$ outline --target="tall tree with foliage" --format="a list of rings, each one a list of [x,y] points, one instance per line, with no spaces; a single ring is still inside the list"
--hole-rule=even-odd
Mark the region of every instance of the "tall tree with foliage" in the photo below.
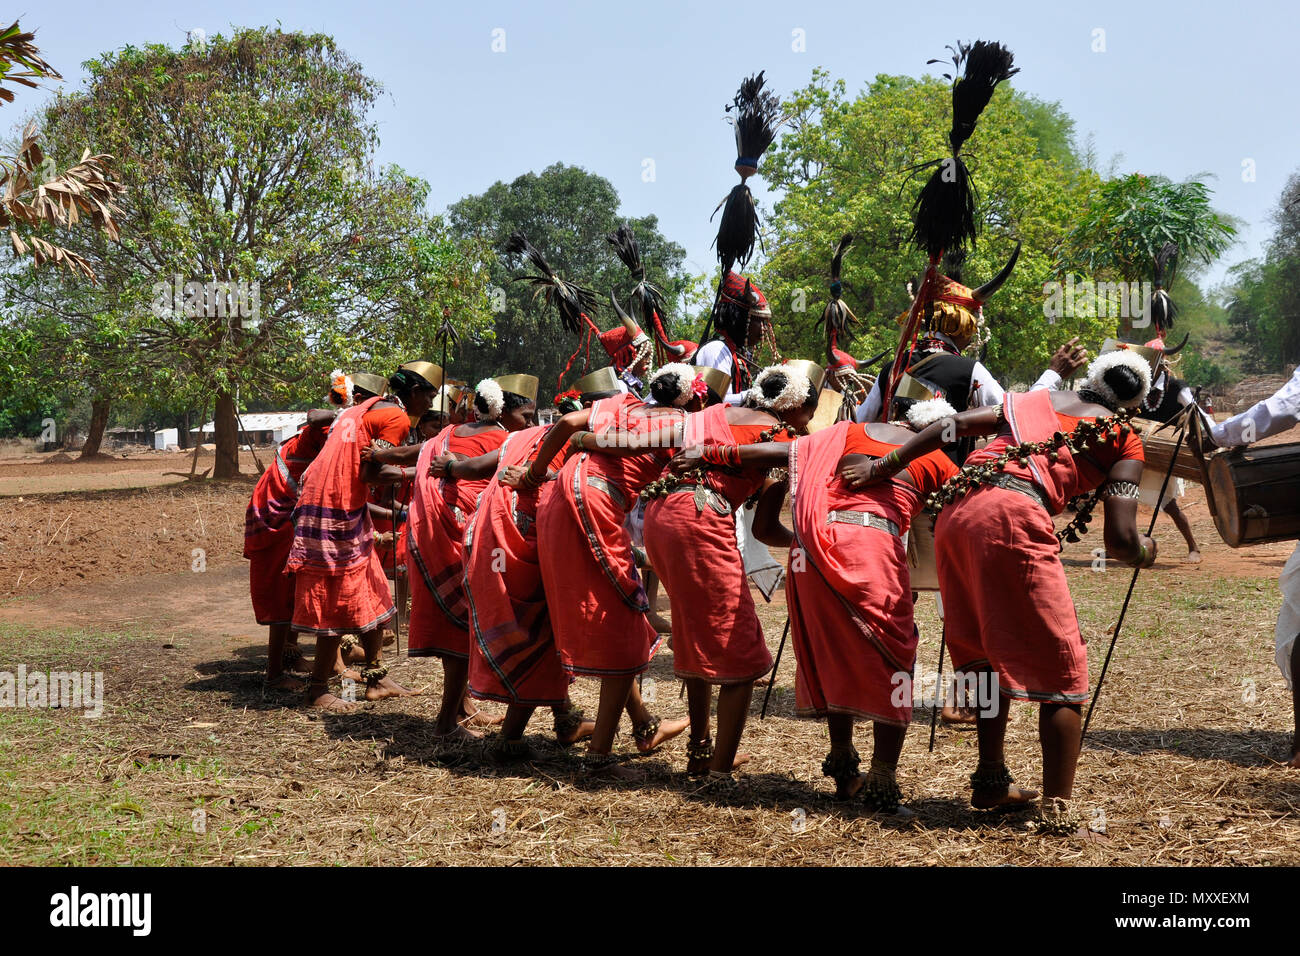
[[[1153,261],[1162,247],[1170,241],[1177,245],[1180,261],[1191,268],[1211,264],[1232,245],[1236,232],[1233,220],[1211,208],[1209,188],[1195,179],[1176,184],[1164,176],[1136,173],[1102,182],[1094,192],[1062,246],[1057,268],[1062,274],[1070,272],[1094,279],[1110,279],[1138,282],[1150,279]]]
[[[1262,258],[1250,260],[1237,266],[1230,275],[1230,295],[1228,310],[1231,324],[1245,342],[1255,366],[1261,370],[1280,371],[1300,361],[1300,171],[1289,176],[1272,219],[1275,229]]]
[[[379,135],[369,113],[382,88],[330,36],[248,28],[174,49],[156,44],[113,51],[88,62],[88,89],[50,104],[44,120],[52,146],[63,152],[86,138],[115,154],[127,191],[122,199],[123,241],[117,246],[94,241],[75,248],[104,277],[104,313],[135,318],[128,342],[140,370],[165,368],[213,396],[217,454],[214,478],[238,475],[236,397],[321,391],[315,374],[391,340],[388,330],[405,320],[418,282],[426,299],[440,294],[439,284],[421,272],[413,240],[425,230],[427,185],[394,167],[374,169],[372,159]],[[47,296],[39,304],[60,314],[62,302]]]
[[[665,292],[669,304],[679,302],[691,283],[682,271],[685,249],[661,235],[656,216],[626,219],[619,215],[619,195],[608,180],[577,167],[557,163],[538,173],[526,173],[510,183],[497,182],[482,194],[467,197],[452,205],[447,213],[453,234],[502,250],[511,232],[523,232],[544,255],[559,275],[595,290],[605,303],[613,290],[624,305],[631,286],[628,273],[605,238],[626,220],[637,236],[649,280]],[[497,258],[489,264],[489,281],[500,308],[495,314],[492,332],[465,336],[453,374],[471,381],[482,375],[526,371],[541,376],[543,392],[553,387],[578,341],[561,328],[558,318],[533,300],[528,288],[513,280],[522,273],[522,264]],[[593,320],[604,330],[618,322],[608,305]],[[591,357],[592,366],[609,364],[598,344]],[[574,365],[580,370],[584,355]]]
[[[827,297],[827,272],[835,243],[847,232],[856,237],[843,262],[844,299],[859,319],[855,340],[838,346],[862,358],[898,343],[897,317],[911,304],[905,284],[923,273],[927,262],[908,244],[911,206],[926,173],[911,175],[910,169],[947,152],[950,85],[937,79],[879,76],[857,96],[849,97],[844,83],[817,69],[810,84],[784,102],[793,115],[790,130],[765,160],[764,175],[782,194],[768,220],[767,260],[759,280],[772,303],[779,342],[786,354],[823,360],[826,348],[815,321]],[[964,265],[961,279],[973,287],[993,277],[1019,240],[1024,247],[1014,274],[984,311],[992,335],[985,361],[1006,380],[1033,380],[1061,341],[1073,335],[1097,343],[1106,331],[1093,317],[1067,316],[1052,322],[1044,315],[1044,284],[1054,278],[1053,264],[1072,216],[1099,179],[1072,155],[1073,123],[1056,104],[1046,104],[1009,89],[997,91],[964,151],[979,192],[980,238]]]

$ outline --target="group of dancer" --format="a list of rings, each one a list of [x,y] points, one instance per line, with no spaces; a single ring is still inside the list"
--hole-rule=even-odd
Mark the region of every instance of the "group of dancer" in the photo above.
[[[491,756],[502,761],[531,759],[526,730],[536,708],[550,708],[558,744],[585,742],[584,773],[619,781],[640,777],[615,748],[621,717],[627,713],[638,755],[687,733],[685,771],[718,788],[734,786],[754,686],[774,668],[751,588],[757,570],[777,567],[766,547],[788,550],[784,577],[799,715],[826,720],[830,749],[822,766],[840,800],[861,802],[879,812],[907,813],[896,770],[914,707],[916,551],[929,547],[953,669],[997,690],[990,704],[963,718],[976,722],[979,757],[970,781],[976,809],[1035,806],[1042,831],[1070,835],[1082,826],[1070,803],[1080,748],[1081,706],[1090,696],[1086,653],[1059,553],[1102,505],[1106,555],[1137,568],[1154,564],[1157,545],[1136,527],[1144,449],[1130,419],[1186,398],[1170,379],[1164,343],[1168,320],[1145,346],[1108,340],[1073,390],[1063,386],[1085,366],[1087,352],[1071,339],[1027,392],[1006,392],[969,350],[988,342],[982,308],[1010,274],[1019,252],[983,287],[962,285],[957,252],[974,234],[974,224],[952,220],[974,203],[941,193],[969,188],[964,167],[953,186],[938,168],[913,209],[914,240],[930,263],[899,320],[899,347],[874,380],[840,347],[852,333],[838,270],[852,237],[841,239],[833,258],[824,363],[780,358],[766,296],[740,271],[754,247],[752,200],[744,183],[772,138],[776,104],[758,76],[745,81],[735,101],[739,184],[727,198],[717,244],[723,272],[702,341],[672,340],[629,228],[608,237],[635,282],[628,311],[612,298],[620,322],[605,332],[592,321],[597,297],[560,277],[524,236],[512,235],[504,251],[532,262],[527,280],[581,339],[575,357],[597,337],[612,364],[582,374],[555,398],[556,418],[538,424],[539,379],[521,370],[459,388],[429,361],[408,362],[386,378],[363,373],[334,376],[331,412],[313,412],[259,481],[248,510],[246,545],[254,609],[270,630],[269,684],[302,689],[307,706],[342,713],[358,705],[329,683],[337,676],[373,700],[413,693],[393,680],[383,659],[385,625],[398,613],[376,542],[387,548],[391,575],[410,590],[409,654],[442,660],[442,700],[432,733],[444,741],[471,741],[498,723]],[[1005,48],[980,42],[960,49],[964,71],[954,85],[953,161],[997,83],[1015,72]],[[1012,700],[1038,703],[1043,793],[1016,786],[1005,762],[1004,741]],[[687,719],[660,719],[640,695],[638,681],[660,649],[668,625],[674,675],[686,684]],[[584,715],[569,694],[581,678],[600,681],[596,714]],[[295,679],[300,633],[317,640],[311,674]],[[859,720],[874,726],[870,763],[864,772],[853,736]],[[671,623],[659,619],[651,595],[660,582],[669,599]],[[1060,532],[1053,522],[1069,505],[1076,514]],[[490,715],[479,701],[504,703],[504,714]],[[987,90],[973,108],[962,88]],[[760,346],[773,353],[766,366],[753,358]]]

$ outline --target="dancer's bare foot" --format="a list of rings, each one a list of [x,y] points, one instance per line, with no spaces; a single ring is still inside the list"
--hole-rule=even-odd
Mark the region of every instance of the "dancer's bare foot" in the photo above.
[[[972,794],[971,803],[972,807],[983,810],[1015,806],[1026,805],[1037,799],[1039,795],[1038,791],[1008,785],[1001,793],[986,791],[976,791]]]
[[[309,708],[334,713],[350,713],[355,711],[360,707],[358,703],[345,701],[329,692],[323,684],[309,684],[307,690],[304,705]]]
[[[282,667],[287,671],[310,674],[311,666],[304,653],[299,647],[291,645],[285,648],[282,654]]]
[[[392,631],[385,631],[383,635],[382,644],[381,646],[386,648],[396,644],[396,634]]]
[[[1300,769],[1300,738],[1293,745],[1293,754],[1291,759],[1283,766],[1294,769]]]
[[[710,756],[688,758],[687,774],[694,776],[702,775],[709,772],[712,757],[710,752]],[[750,754],[743,752],[739,752],[734,756],[732,767],[733,772],[745,764],[750,762],[752,758]]]
[[[366,663],[366,654],[364,649],[359,643],[347,649],[347,651],[341,653],[343,661],[348,664],[362,663]]]
[[[360,682],[362,679],[360,672],[356,669],[345,667],[340,667],[336,665],[334,676],[341,680],[350,680],[354,682]]]
[[[384,677],[375,683],[367,685],[365,696],[367,700],[376,701],[391,697],[420,695],[420,691],[412,690],[401,685],[388,677]]]
[[[480,727],[489,727],[503,724],[505,719],[504,715],[494,715],[482,709],[477,709],[471,712],[462,711],[460,722],[463,726]]]
[[[689,726],[689,720],[685,718],[669,720],[661,720],[657,729],[653,736],[648,739],[636,737],[636,744],[638,751],[642,754],[650,753],[669,740],[685,731]]]
[[[1200,564],[1202,560],[1202,556],[1198,550],[1191,550],[1184,559],[1184,563],[1193,564]]]
[[[853,799],[861,790],[867,780],[867,774],[858,774],[857,776],[843,783],[837,781],[834,799],[837,801],[847,801]]]
[[[572,733],[565,735],[557,735],[556,740],[561,746],[569,746],[590,738],[595,732],[595,721],[590,719],[583,719],[576,726]]]
[[[275,677],[268,677],[263,684],[266,690],[297,692],[305,690],[308,682],[285,672],[283,672]]]
[[[648,613],[648,619],[652,627],[654,627],[657,634],[671,634],[672,629],[671,622],[666,619],[660,614],[655,612]]]
[[[978,721],[976,708],[966,707],[959,707],[952,705],[945,705],[942,709],[940,716],[940,721],[947,725],[976,724]]]

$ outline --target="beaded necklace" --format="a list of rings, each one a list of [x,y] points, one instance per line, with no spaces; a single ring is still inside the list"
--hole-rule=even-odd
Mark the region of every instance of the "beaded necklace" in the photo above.
[[[1025,466],[1032,455],[1046,454],[1050,461],[1058,461],[1061,448],[1072,454],[1092,446],[1102,445],[1113,434],[1121,439],[1134,430],[1128,423],[1133,414],[1132,410],[1120,409],[1110,416],[1091,420],[1080,420],[1069,434],[1057,430],[1049,440],[1033,442],[1026,441],[1011,447],[996,458],[974,465],[965,465],[936,492],[927,499],[926,509],[935,516],[948,504],[990,481],[1013,461]],[[1084,534],[1099,496],[1095,489],[1084,501],[1074,519],[1056,534],[1058,541],[1078,542],[1080,534]],[[1105,405],[1094,391],[1080,389],[1080,398]]]

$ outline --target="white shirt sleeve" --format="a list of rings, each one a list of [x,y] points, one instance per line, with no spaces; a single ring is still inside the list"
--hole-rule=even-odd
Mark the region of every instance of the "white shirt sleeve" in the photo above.
[[[1044,389],[1056,390],[1060,389],[1063,381],[1061,377],[1054,369],[1047,368],[1030,388],[1029,391]]]
[[[731,375],[733,363],[729,350],[721,340],[712,340],[699,348],[693,360],[693,364],[718,369]]]
[[[697,351],[692,364],[718,369],[734,377],[734,364],[730,351],[723,341],[715,339],[707,343]],[[733,391],[729,384],[728,392],[723,398],[725,404],[732,405],[740,404],[744,397],[744,391]]]
[[[855,422],[860,423],[865,423],[877,421],[881,410],[883,397],[881,381],[879,376],[864,401],[857,406],[855,413]]]
[[[983,364],[977,361],[972,369],[969,408],[988,407],[995,406],[1002,403],[1004,399],[1004,390]]]
[[[1247,410],[1213,426],[1210,433],[1217,444],[1229,447],[1247,444],[1290,429],[1300,422],[1300,367],[1297,367],[1290,380],[1270,397],[1259,402]]]

